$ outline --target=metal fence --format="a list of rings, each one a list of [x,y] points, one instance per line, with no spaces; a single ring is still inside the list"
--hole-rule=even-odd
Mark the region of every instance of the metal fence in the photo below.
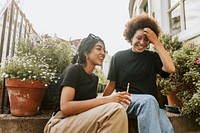
[[[16,44],[21,40],[23,41],[31,37],[31,38],[33,41],[37,41],[41,39],[40,37],[33,28],[31,24],[24,14],[21,10],[19,6],[15,1],[16,0],[9,0],[3,3],[4,5],[0,7],[1,8],[0,11],[0,63],[3,64],[7,57],[11,57],[14,56],[14,52],[16,47]]]

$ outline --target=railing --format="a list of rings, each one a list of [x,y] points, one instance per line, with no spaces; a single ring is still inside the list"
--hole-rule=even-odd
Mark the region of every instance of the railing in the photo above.
[[[6,9],[10,4],[12,0],[1,0],[0,5],[0,16],[2,16]]]
[[[3,64],[6,58],[14,56],[15,46],[19,40],[25,40],[29,38],[30,37],[35,41],[41,40],[40,36],[39,36],[33,28],[31,23],[28,20],[25,15],[21,10],[17,3],[16,4],[15,0],[11,0],[7,1],[0,11],[1,11],[0,14],[0,63]]]

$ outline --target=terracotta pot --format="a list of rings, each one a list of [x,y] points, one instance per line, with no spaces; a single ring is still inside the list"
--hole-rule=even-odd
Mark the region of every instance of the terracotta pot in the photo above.
[[[167,97],[163,95],[162,94],[161,92],[162,88],[158,87],[157,90],[158,90],[158,94],[159,102],[162,107],[166,107],[165,106],[167,103]]]
[[[179,100],[177,96],[176,97],[177,92],[170,92],[168,96],[167,94],[168,105],[171,106],[175,106],[182,107],[182,103],[181,100]]]
[[[45,84],[42,82],[38,80],[28,81],[24,81],[13,79],[6,79],[5,84],[8,91],[9,99],[10,103],[10,107],[11,115],[16,116],[31,116],[36,115],[39,111],[42,100],[46,90],[48,88],[47,84],[45,87]]]
[[[171,106],[173,106],[182,107],[183,105],[182,101],[179,99],[178,98],[176,95],[178,93],[182,91],[185,91],[191,88],[185,84],[182,84],[174,82],[171,84],[175,85],[177,90],[175,91],[170,92],[168,96],[167,94],[168,105]]]

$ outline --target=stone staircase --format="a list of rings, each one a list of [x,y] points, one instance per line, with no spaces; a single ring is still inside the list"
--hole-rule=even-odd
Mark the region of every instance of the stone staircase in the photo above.
[[[38,115],[30,117],[16,117],[12,116],[9,114],[0,114],[0,133],[43,133],[43,129],[45,125],[51,116],[51,112],[53,111],[47,110],[43,110]],[[167,112],[167,114],[174,127],[175,133],[200,133],[200,126],[194,121],[195,117],[190,118],[186,118],[177,114]],[[129,127],[130,131],[128,132],[133,133],[137,133],[137,123],[133,121],[130,121],[129,123],[130,125]]]

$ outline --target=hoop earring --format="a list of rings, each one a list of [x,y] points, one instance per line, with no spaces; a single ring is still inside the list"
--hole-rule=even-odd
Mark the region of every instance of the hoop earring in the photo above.
[[[86,56],[86,60],[90,59],[88,58],[90,57]]]

